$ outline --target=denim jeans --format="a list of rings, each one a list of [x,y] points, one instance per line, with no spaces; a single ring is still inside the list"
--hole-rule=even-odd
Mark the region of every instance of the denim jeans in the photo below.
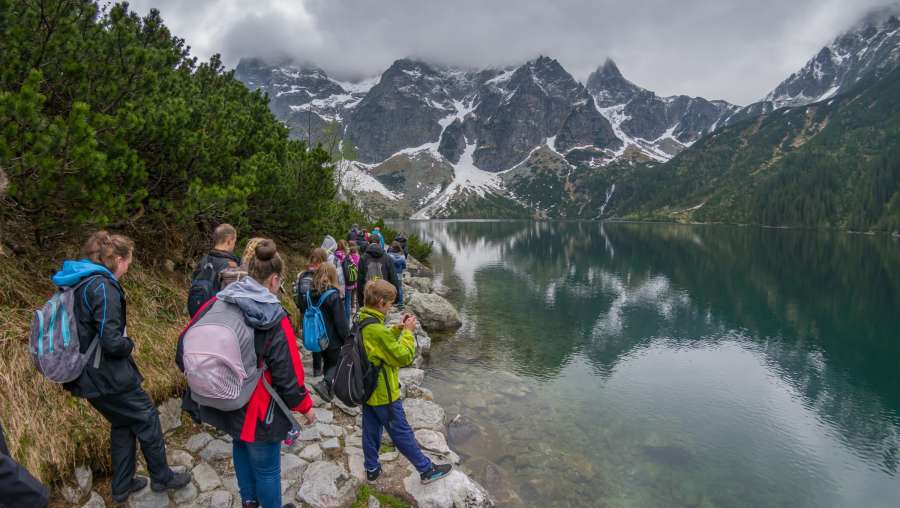
[[[238,439],[233,439],[233,458],[238,485],[242,501],[258,501],[260,508],[282,508],[280,469],[280,454],[281,442],[245,442]]]
[[[379,454],[383,429],[385,428],[398,451],[405,456],[420,473],[430,471],[433,466],[431,460],[423,454],[408,423],[400,400],[387,405],[375,406],[363,404],[362,422],[364,461],[366,471],[376,471],[379,467]]]
[[[353,291],[348,289],[345,294],[347,294],[343,300],[346,315],[348,322],[352,328],[352,307]]]

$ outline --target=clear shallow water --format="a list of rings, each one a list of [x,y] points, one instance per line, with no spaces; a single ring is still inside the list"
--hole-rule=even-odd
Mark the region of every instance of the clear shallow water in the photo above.
[[[637,224],[494,222],[419,222],[394,224],[435,241],[432,263],[439,278],[455,291],[448,297],[460,308],[465,323],[459,332],[436,342],[430,365],[429,386],[451,415],[461,414],[460,424],[450,427],[451,443],[485,484],[508,506],[835,507],[900,507],[900,243],[890,238],[749,228]]]

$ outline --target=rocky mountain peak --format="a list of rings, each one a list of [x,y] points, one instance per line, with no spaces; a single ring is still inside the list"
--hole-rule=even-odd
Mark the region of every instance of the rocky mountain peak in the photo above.
[[[605,108],[626,103],[645,90],[629,81],[624,77],[616,64],[611,58],[607,58],[603,64],[589,76],[586,84],[587,88],[595,98],[598,107]]]

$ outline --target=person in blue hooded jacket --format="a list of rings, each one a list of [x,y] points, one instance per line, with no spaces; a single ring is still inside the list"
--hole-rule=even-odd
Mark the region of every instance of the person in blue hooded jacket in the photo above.
[[[151,489],[158,492],[182,488],[192,481],[190,473],[175,473],[167,463],[164,440],[157,410],[141,385],[143,379],[133,358],[134,342],[127,336],[125,295],[118,281],[127,272],[132,261],[134,242],[126,237],[101,231],[93,234],[84,246],[85,259],[64,261],[62,268],[51,280],[59,287],[72,287],[81,283],[75,296],[74,309],[81,352],[85,353],[95,337],[99,337],[100,361],[98,368],[89,363],[78,378],[62,386],[75,396],[84,398],[111,423],[112,497],[117,504],[126,501],[131,494],[145,488],[147,479],[136,477],[136,439],[140,444],[151,478]]]

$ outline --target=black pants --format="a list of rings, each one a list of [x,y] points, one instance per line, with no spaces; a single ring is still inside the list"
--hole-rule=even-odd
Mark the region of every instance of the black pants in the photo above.
[[[321,368],[323,371],[324,379],[330,382],[339,361],[340,352],[340,348],[329,348],[319,353],[313,353],[313,368],[317,369]]]
[[[152,480],[157,483],[167,483],[173,474],[167,463],[164,440],[157,410],[149,397],[141,387],[119,394],[87,399],[111,424],[111,454],[113,471],[112,490],[113,495],[128,493],[136,468],[136,438],[140,443]]]

